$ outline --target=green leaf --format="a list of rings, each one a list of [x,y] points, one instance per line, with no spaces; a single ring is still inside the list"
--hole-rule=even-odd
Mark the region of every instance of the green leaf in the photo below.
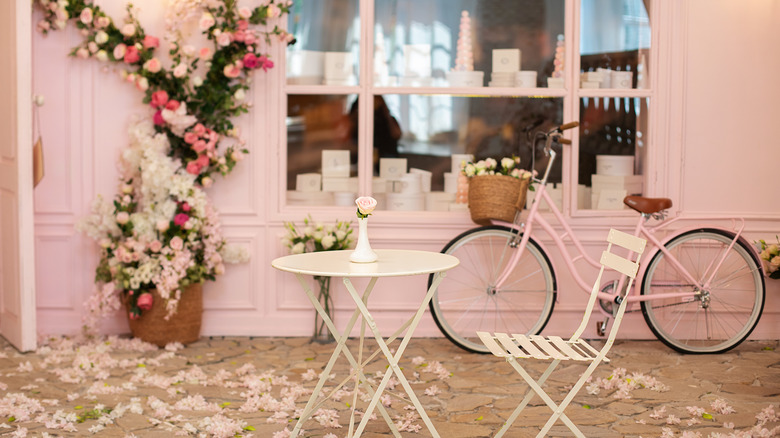
[[[225,402],[220,405],[223,408],[228,406],[231,405],[231,402]]]
[[[249,425],[243,428],[243,430],[250,431],[254,431],[256,430],[253,426]]]
[[[581,406],[585,409],[591,409],[591,406],[587,404],[585,404]]]
[[[707,420],[713,420],[714,422],[714,419],[712,415],[708,413],[703,413],[701,417]]]
[[[73,408],[78,410],[83,409],[83,406],[79,405],[78,405]]]
[[[475,421],[481,421],[483,420],[483,416],[478,416],[480,417],[477,417]]]
[[[7,421],[10,423],[15,421],[17,419],[13,416],[12,416],[10,417],[9,417]]]
[[[768,351],[773,351],[774,349],[773,347],[767,346],[768,347],[763,347],[762,351],[763,350]]]

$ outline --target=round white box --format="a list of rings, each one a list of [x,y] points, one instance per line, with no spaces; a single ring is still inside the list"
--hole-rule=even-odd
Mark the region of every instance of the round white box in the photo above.
[[[633,72],[629,71],[611,71],[611,87],[617,89],[632,89],[632,84]]]
[[[634,156],[596,155],[596,173],[599,175],[606,175],[625,176],[634,174]]]
[[[422,193],[421,182],[421,175],[417,173],[407,173],[402,176],[400,182],[400,188],[399,193],[408,194],[417,194]]]
[[[425,195],[421,193],[417,195],[400,193],[387,193],[387,210],[392,211],[416,211],[425,210]]]
[[[520,71],[515,73],[515,86],[522,88],[537,88],[537,71]]]

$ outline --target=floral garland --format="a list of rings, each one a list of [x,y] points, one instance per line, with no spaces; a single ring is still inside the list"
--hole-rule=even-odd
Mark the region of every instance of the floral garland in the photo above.
[[[120,292],[124,292],[129,318],[137,318],[152,306],[151,289],[156,289],[165,301],[168,318],[175,313],[184,287],[215,278],[224,272],[224,263],[246,260],[246,254],[226,246],[220,229],[218,216],[203,190],[213,184],[213,173],[228,175],[247,151],[231,119],[249,111],[250,105],[244,101],[253,71],[274,67],[268,55],[261,53],[260,44],[271,45],[273,36],[286,43],[294,42],[291,35],[275,25],[269,30],[268,20],[281,18],[290,11],[291,0],[262,0],[262,4],[254,8],[238,7],[236,0],[172,0],[166,15],[166,35],[169,45],[166,64],[156,53],[161,39],[146,33],[136,18],[136,12],[130,4],[123,23],[116,23],[98,6],[87,0],[35,0],[35,6],[44,13],[36,28],[43,33],[66,28],[68,21],[73,21],[84,37],[83,43],[71,51],[72,56],[121,65],[120,76],[144,94],[144,101],[152,107],[151,117],[144,121],[135,121],[130,130],[130,147],[122,153],[122,171],[118,193],[111,204],[99,197],[92,206],[92,214],[80,222],[79,228],[100,243],[101,257],[96,272],[97,289],[87,303],[89,314],[84,320],[87,331],[94,330],[97,319],[121,309]],[[200,30],[210,43],[199,48],[185,43],[184,24],[197,18]],[[233,143],[220,152],[220,144],[227,138]]]

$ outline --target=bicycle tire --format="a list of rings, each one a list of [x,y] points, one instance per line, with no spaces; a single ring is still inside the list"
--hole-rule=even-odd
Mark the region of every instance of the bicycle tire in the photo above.
[[[476,353],[485,353],[489,352],[476,335],[476,331],[539,334],[548,322],[554,308],[556,293],[556,282],[552,266],[547,256],[533,239],[529,239],[525,252],[502,289],[497,291],[492,287],[514,248],[506,244],[513,234],[510,228],[499,226],[486,226],[469,230],[461,234],[448,243],[441,252],[459,258],[461,264],[448,272],[438,288],[429,305],[434,320],[441,331],[449,340],[465,350]],[[433,279],[432,274],[428,282],[429,288]]]
[[[763,310],[765,295],[765,287],[759,261],[746,243],[738,240],[731,249],[715,274],[709,287],[694,297],[658,299],[640,302],[645,321],[658,339],[676,351],[689,354],[712,354],[725,352],[735,347],[745,340],[757,325]],[[695,279],[701,281],[711,275],[708,270],[733,240],[734,234],[718,229],[703,228],[686,232],[670,240],[665,246]],[[659,293],[697,291],[670,262],[665,254],[659,251],[652,259],[643,277],[641,294],[647,296]]]

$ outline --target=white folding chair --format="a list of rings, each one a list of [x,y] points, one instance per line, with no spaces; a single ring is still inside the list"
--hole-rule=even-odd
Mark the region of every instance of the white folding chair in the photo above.
[[[505,433],[536,393],[554,412],[536,437],[544,437],[559,418],[577,437],[586,437],[563,412],[600,363],[609,361],[606,356],[614,341],[626,307],[627,300],[622,295],[607,340],[601,350],[597,350],[580,337],[589,321],[598,293],[604,268],[611,268],[623,274],[616,290],[629,291],[638,269],[638,260],[645,248],[646,240],[612,229],[608,235],[609,246],[600,258],[601,268],[592,290],[581,324],[570,339],[566,340],[556,336],[548,336],[496,333],[476,332],[481,340],[494,355],[506,359],[524,379],[531,388],[500,430],[495,437],[499,438]],[[542,385],[561,361],[589,362],[589,366],[562,401],[557,405],[543,389]],[[536,380],[517,362],[518,358],[529,359],[548,360],[552,361],[543,374]],[[628,259],[610,252],[613,244],[629,250]],[[620,288],[627,281],[626,288]]]

